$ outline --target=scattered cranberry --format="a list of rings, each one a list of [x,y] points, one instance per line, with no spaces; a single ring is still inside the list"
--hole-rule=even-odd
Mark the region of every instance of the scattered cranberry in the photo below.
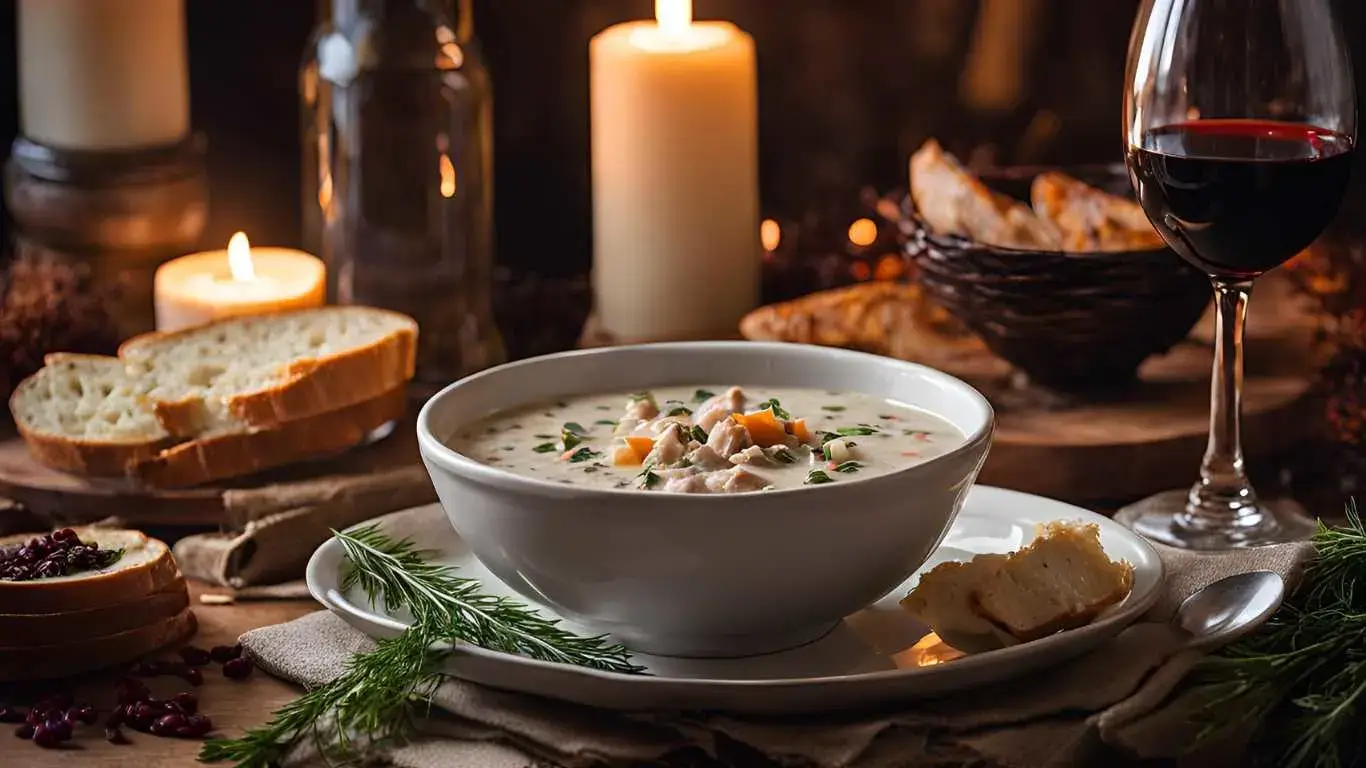
[[[198,710],[199,702],[195,694],[188,692],[183,692],[175,695],[168,702],[182,713],[187,714],[195,714]]]
[[[84,704],[68,712],[68,719],[74,714],[76,720],[86,725],[94,724],[98,719],[98,714],[92,705],[88,704]]]
[[[184,716],[177,714],[167,714],[154,721],[150,730],[153,735],[162,736],[168,736],[173,735],[178,731],[186,726],[187,722]]]
[[[239,644],[232,646],[215,646],[210,651],[210,655],[213,661],[222,664],[232,660],[238,658],[242,655],[242,646]]]
[[[71,739],[74,734],[74,727],[64,719],[49,720],[46,724],[36,727],[36,732],[46,731],[53,734],[57,741],[67,741]]]
[[[251,674],[254,667],[250,659],[243,657],[239,657],[226,662],[223,666],[223,672],[224,676],[230,679],[239,681],[247,679]]]
[[[203,673],[198,668],[188,668],[178,673],[181,678],[191,685],[196,686],[202,685],[204,681]]]
[[[63,529],[47,535],[33,538],[21,546],[0,552],[0,580],[22,581],[66,575],[72,573],[103,568],[113,563],[119,556],[116,551],[100,549],[97,545],[83,543],[72,529]]]
[[[47,710],[38,706],[34,706],[26,715],[24,722],[29,725],[36,726],[46,722],[47,718]]]
[[[18,738],[28,740],[32,739],[35,731],[35,729],[33,725],[26,723],[21,725],[15,730],[14,735]]]
[[[184,726],[177,730],[176,735],[183,737],[195,738],[202,737],[209,733],[213,726],[212,721],[206,716],[199,714],[187,716]]]
[[[191,667],[207,666],[212,660],[211,652],[191,645],[179,649],[178,653],[184,662]]]

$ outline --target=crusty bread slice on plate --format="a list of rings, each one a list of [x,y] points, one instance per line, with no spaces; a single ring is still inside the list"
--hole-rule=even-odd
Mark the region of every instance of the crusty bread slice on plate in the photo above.
[[[118,352],[133,376],[152,380],[147,393],[160,424],[175,437],[188,438],[274,426],[372,400],[406,383],[414,375],[417,323],[405,315],[369,307],[337,306],[227,319],[180,331],[139,336],[124,343]]]
[[[188,608],[173,616],[139,628],[105,636],[88,636],[55,645],[0,649],[0,680],[9,681],[66,678],[74,674],[101,669],[127,662],[167,646],[183,642],[195,633],[197,625],[194,613]]]
[[[100,607],[76,611],[35,614],[0,614],[0,652],[7,648],[59,645],[87,638],[113,635],[151,625],[175,617],[189,607],[190,602],[185,581],[178,578],[163,591]]]
[[[170,437],[143,402],[148,383],[127,375],[124,364],[118,358],[75,354],[51,354],[45,360],[45,367],[19,384],[10,400],[10,408],[17,428],[34,457],[44,465],[80,474],[104,476],[122,476],[128,464],[151,458],[170,442]]]
[[[371,432],[388,423],[402,417],[406,406],[406,388],[400,386],[383,395],[342,409],[288,422],[275,428],[242,433],[225,433],[179,444],[133,466],[129,475],[146,487],[166,488],[188,487],[230,477],[236,477],[282,466],[295,462],[332,455],[362,443]]]
[[[0,614],[48,614],[90,610],[165,591],[182,577],[168,547],[162,542],[135,531],[97,528],[81,528],[75,530],[83,543],[95,544],[102,549],[123,549],[122,556],[106,568],[79,572],[63,576],[23,581],[0,580]],[[0,548],[7,550],[22,545],[35,537],[33,533],[0,538]]]

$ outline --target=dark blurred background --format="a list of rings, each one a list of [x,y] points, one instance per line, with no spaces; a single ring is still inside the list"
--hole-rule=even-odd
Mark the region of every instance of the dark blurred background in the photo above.
[[[980,162],[1079,162],[1120,160],[1119,117],[1126,44],[1138,0],[696,0],[696,17],[731,19],[755,37],[760,65],[762,201],[765,215],[785,220],[854,217],[861,186],[885,190],[904,185],[906,156],[925,138],[936,135],[954,151]],[[591,262],[587,48],[590,36],[614,22],[653,16],[653,0],[475,0],[475,23],[495,84],[498,259],[504,266],[551,275],[582,274]],[[193,125],[208,137],[212,206],[204,244],[219,248],[236,229],[250,229],[254,242],[297,245],[300,239],[298,66],[315,17],[315,4],[306,0],[187,0]],[[0,154],[6,153],[16,130],[14,0],[0,0]],[[1342,2],[1342,14],[1356,43],[1366,40],[1361,3]],[[1358,45],[1358,62],[1366,58],[1366,45]]]

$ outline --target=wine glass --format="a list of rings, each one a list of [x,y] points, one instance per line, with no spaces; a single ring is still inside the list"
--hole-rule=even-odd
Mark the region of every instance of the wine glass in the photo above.
[[[1198,481],[1190,491],[1160,494],[1123,509],[1115,518],[1151,539],[1186,549],[1226,549],[1308,538],[1314,523],[1295,509],[1261,503],[1246,476],[1240,442],[1242,351],[1247,305],[1254,279],[1298,254],[1318,236],[1335,215],[1348,185],[1356,136],[1356,101],[1347,43],[1333,15],[1331,0],[1144,0],[1131,37],[1124,104],[1126,161],[1137,197],[1151,222],[1169,246],[1212,279],[1217,312],[1210,434]]]

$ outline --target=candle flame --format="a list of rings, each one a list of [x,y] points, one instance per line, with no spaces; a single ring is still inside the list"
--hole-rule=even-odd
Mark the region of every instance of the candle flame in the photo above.
[[[457,181],[455,169],[448,155],[442,152],[439,161],[440,189],[441,195],[446,198],[450,198],[454,196],[457,188]]]
[[[228,247],[228,257],[229,269],[234,281],[247,282],[255,280],[256,276],[248,239],[244,232],[239,231],[231,237]]]
[[[763,249],[768,252],[772,252],[776,251],[780,244],[782,239],[782,234],[781,227],[778,222],[772,219],[766,219],[761,223],[760,232],[760,238]]]
[[[693,13],[692,0],[655,0],[655,14],[657,22],[664,34],[670,37],[681,37],[686,35],[691,26]]]

